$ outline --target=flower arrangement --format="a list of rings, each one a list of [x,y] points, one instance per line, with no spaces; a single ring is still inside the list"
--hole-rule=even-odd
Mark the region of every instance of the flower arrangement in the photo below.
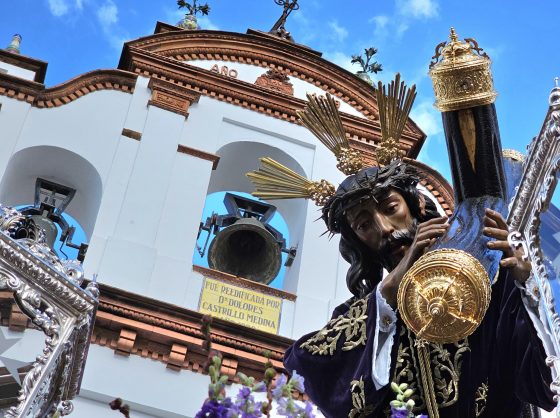
[[[412,413],[415,403],[411,397],[414,392],[410,389],[406,383],[398,384],[394,382],[391,383],[391,388],[396,395],[396,399],[390,402],[391,410],[391,418],[415,418],[414,414]],[[415,417],[417,418],[427,418],[429,417],[423,414]]]
[[[274,400],[276,404],[276,413],[281,416],[285,416],[289,418],[314,418],[313,407],[308,401],[303,407],[295,402],[292,394],[293,390],[304,391],[304,379],[295,373],[289,378],[283,374],[278,375],[275,386],[272,383],[276,374],[273,368],[267,367],[265,371],[265,377],[263,381],[258,381],[241,373],[236,374],[242,386],[234,400],[226,396],[225,387],[228,379],[226,375],[221,375],[219,371],[221,367],[221,359],[220,355],[214,355],[208,369],[211,381],[209,385],[208,397],[203,404],[201,409],[194,418],[250,418],[269,417]],[[254,393],[266,393],[267,401],[255,401]]]

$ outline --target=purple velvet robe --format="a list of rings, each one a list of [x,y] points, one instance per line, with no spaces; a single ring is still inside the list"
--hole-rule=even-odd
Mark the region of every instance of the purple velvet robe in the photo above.
[[[555,406],[549,386],[552,380],[550,368],[544,363],[546,357],[542,343],[523,304],[520,292],[506,270],[501,270],[499,279],[492,287],[491,303],[484,319],[478,329],[464,341],[454,344],[430,345],[430,356],[437,400],[441,418],[488,417],[520,417],[525,402],[551,411]],[[333,318],[323,330],[323,334],[311,333],[302,337],[287,350],[284,361],[287,371],[295,370],[305,378],[306,393],[327,418],[388,417],[389,403],[395,396],[388,385],[376,391],[372,378],[373,341],[376,324],[376,297],[373,293],[361,300],[353,299],[335,309]],[[416,413],[428,413],[424,403],[417,353],[413,343],[413,336],[398,318],[391,357],[390,381],[409,384],[415,391]]]

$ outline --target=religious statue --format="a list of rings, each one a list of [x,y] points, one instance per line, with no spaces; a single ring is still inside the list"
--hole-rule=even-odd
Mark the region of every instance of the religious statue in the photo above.
[[[340,254],[350,265],[345,281],[353,297],[335,309],[325,328],[302,337],[287,350],[284,362],[287,371],[296,371],[305,378],[306,392],[326,417],[385,417],[390,413],[391,383],[406,383],[413,393],[414,413],[428,413],[430,417],[538,417],[538,407],[552,411],[555,405],[550,387],[552,380],[551,369],[546,365],[544,344],[549,344],[537,304],[525,285],[532,280],[531,267],[520,250],[513,250],[508,243],[507,207],[521,176],[516,162],[502,155],[489,58],[472,38],[460,41],[452,28],[450,42],[438,45],[430,73],[443,119],[455,190],[455,211],[450,219],[439,214],[433,201],[416,187],[421,179],[412,166],[402,161],[398,152],[387,153],[378,166],[366,167],[357,151],[350,148],[331,96],[309,96],[308,108],[300,115],[303,124],[336,155],[339,169],[349,176],[336,188],[324,180],[312,182],[269,159],[263,159],[260,170],[249,174],[257,189],[255,195],[266,199],[307,197],[322,206],[322,217],[330,234],[340,234]],[[415,93],[397,80],[386,90],[380,85],[377,92],[383,143],[398,145]]]

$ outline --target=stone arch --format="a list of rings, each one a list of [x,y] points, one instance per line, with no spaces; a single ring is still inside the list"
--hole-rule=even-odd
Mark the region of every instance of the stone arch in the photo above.
[[[53,181],[76,189],[76,194],[65,211],[77,221],[83,229],[88,239],[91,237],[96,220],[102,196],[102,182],[99,173],[91,163],[77,154],[62,148],[51,146],[34,146],[17,151],[10,159],[0,185],[0,203],[11,206],[27,205],[34,202],[35,181],[39,177]]]
[[[220,157],[220,163],[218,167],[211,175],[207,195],[217,192],[232,190],[240,192],[250,193],[254,190],[252,184],[245,175],[246,172],[258,169],[259,157],[270,157],[290,168],[303,176],[309,177],[301,165],[291,156],[278,148],[252,141],[230,142],[222,147],[216,152]],[[289,246],[301,245],[304,235],[306,220],[307,206],[309,202],[303,199],[287,199],[271,201],[283,217],[288,227],[290,241]],[[284,280],[284,289],[295,289],[295,282],[298,276],[300,254],[298,254],[294,263],[286,272]]]

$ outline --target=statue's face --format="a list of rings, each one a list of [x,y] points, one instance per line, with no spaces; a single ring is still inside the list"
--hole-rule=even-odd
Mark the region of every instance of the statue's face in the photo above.
[[[377,199],[372,198],[350,209],[346,213],[348,223],[359,239],[373,252],[373,256],[377,257],[383,266],[390,271],[400,262],[410,247],[415,235],[416,223],[405,200],[401,194],[395,190],[389,189],[386,194],[382,195]]]

